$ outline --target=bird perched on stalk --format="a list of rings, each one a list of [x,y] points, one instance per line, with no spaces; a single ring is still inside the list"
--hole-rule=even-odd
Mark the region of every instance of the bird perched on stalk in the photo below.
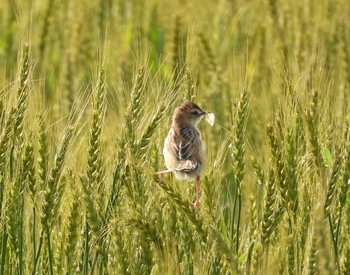
[[[214,125],[214,119],[215,117],[213,113],[204,111],[196,104],[192,102],[185,102],[180,107],[176,108],[172,120],[172,126],[165,140],[163,152],[166,166],[168,170],[157,172],[162,180],[164,173],[174,172],[176,178],[180,180],[194,180],[196,189],[196,200],[193,207],[198,210],[199,204],[200,175],[204,167],[205,163],[204,145],[202,139],[201,134],[197,127],[197,125],[204,116],[210,125]]]

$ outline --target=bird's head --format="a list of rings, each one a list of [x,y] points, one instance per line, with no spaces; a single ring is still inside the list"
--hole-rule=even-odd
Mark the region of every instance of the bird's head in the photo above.
[[[186,125],[194,127],[200,122],[200,120],[208,113],[204,111],[196,104],[188,101],[188,102],[183,103],[182,105],[175,109],[174,115],[173,118],[173,123],[175,124],[182,125]]]

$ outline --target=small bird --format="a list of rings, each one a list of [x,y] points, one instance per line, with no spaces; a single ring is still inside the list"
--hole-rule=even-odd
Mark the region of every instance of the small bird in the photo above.
[[[192,102],[185,102],[180,107],[176,108],[172,120],[172,126],[165,140],[164,145],[163,153],[167,170],[158,172],[161,181],[165,172],[166,173],[173,172],[178,180],[195,180],[196,194],[196,200],[193,207],[198,210],[199,204],[200,175],[205,165],[205,159],[204,146],[200,132],[197,127],[197,125],[204,116],[212,126],[214,122],[214,113],[202,111],[198,105]]]

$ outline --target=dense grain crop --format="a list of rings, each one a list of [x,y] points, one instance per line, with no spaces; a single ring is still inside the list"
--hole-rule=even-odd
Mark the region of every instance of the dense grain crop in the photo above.
[[[203,1],[45,0],[2,0],[0,7],[0,274],[294,274],[350,274],[350,89],[350,2],[346,0],[297,0]],[[191,100],[216,115],[214,128],[205,123],[199,124],[206,146],[207,165],[203,171],[199,211],[194,211],[195,182],[179,182],[169,173],[162,182],[154,173],[165,169],[162,150],[174,109],[185,100]]]

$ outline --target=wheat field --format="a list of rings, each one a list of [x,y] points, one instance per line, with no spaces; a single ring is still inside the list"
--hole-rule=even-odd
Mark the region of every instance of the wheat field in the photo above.
[[[2,0],[0,7],[0,274],[310,274],[350,274],[350,89],[350,2],[346,0],[220,0],[216,1],[122,0]],[[200,209],[194,211],[195,182],[179,182],[169,173],[162,182],[154,173],[165,169],[162,153],[164,139],[169,130],[174,109],[185,100],[195,101],[202,109],[214,112],[217,118],[213,127],[203,121],[199,126],[206,144],[207,163],[201,178]]]

